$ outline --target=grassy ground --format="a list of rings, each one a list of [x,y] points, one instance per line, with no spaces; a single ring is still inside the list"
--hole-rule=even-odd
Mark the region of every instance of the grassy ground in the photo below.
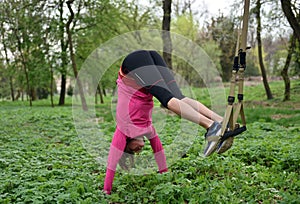
[[[85,149],[75,130],[71,106],[50,108],[47,101],[34,102],[34,107],[29,108],[26,102],[0,102],[0,113],[0,203],[299,203],[300,197],[300,107],[300,81],[292,81],[292,100],[288,102],[282,102],[283,82],[270,83],[275,99],[269,101],[265,100],[264,91],[262,85],[245,87],[245,111],[247,119],[247,131],[235,139],[235,143],[231,150],[222,155],[215,154],[208,158],[202,158],[204,130],[200,130],[199,134],[184,157],[171,165],[168,173],[160,174],[135,175],[122,172],[116,174],[112,196],[106,196],[101,191],[105,174],[105,165],[99,163]],[[105,137],[112,137],[115,125],[113,118],[109,111],[111,107],[110,103],[97,106],[97,116],[101,117],[99,124],[105,133]],[[170,117],[160,136],[165,144],[178,130],[174,129],[174,124],[180,120],[176,117]],[[209,106],[209,99],[203,90],[197,92],[203,94],[198,96]]]

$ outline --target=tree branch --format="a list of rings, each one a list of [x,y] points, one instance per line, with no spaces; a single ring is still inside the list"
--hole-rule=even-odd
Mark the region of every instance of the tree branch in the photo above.
[[[293,12],[292,9],[292,7],[291,0],[281,0],[281,3],[283,11],[289,23],[293,29],[298,40],[300,41],[300,24]]]

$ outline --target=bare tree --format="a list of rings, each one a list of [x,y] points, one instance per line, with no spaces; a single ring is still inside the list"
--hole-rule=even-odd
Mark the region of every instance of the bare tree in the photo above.
[[[5,30],[3,29],[4,27],[4,21],[2,21],[1,24],[2,29],[1,30],[1,34],[0,39],[2,40],[3,48],[5,56],[6,65],[9,66],[10,64],[9,55],[8,57],[8,52],[5,40],[4,41],[5,37],[4,38],[5,34]],[[14,92],[13,80],[11,74],[9,77],[9,82],[12,101],[16,100],[15,99]]]
[[[65,103],[66,86],[67,76],[67,63],[68,65],[67,54],[68,42],[66,42],[65,37],[65,32],[64,19],[63,14],[64,16],[63,10],[64,0],[59,0],[59,4],[58,8],[59,12],[59,30],[60,40],[60,44],[61,54],[60,52],[61,66],[60,70],[61,76],[61,81],[60,88],[61,86],[59,101],[59,105],[64,105]]]
[[[262,1],[258,0],[256,2],[256,7],[254,11],[255,15],[256,13],[257,27],[257,35],[258,53],[259,61],[263,82],[267,97],[267,99],[273,99],[273,96],[268,82],[267,77],[266,71],[263,60],[262,47],[261,32],[262,28],[261,23],[261,14],[260,16],[261,8],[261,2]]]
[[[284,67],[282,71],[281,70],[281,75],[284,81],[285,86],[284,99],[282,100],[286,101],[290,100],[290,89],[291,85],[290,84],[290,80],[288,74],[288,72],[293,53],[296,45],[296,43],[295,32],[290,39],[290,44],[288,49],[288,53]]]
[[[167,64],[170,69],[172,68],[172,54],[171,56],[172,50],[172,43],[170,33],[171,15],[171,10],[172,0],[164,0],[163,3],[163,10],[164,14],[162,23],[162,27],[163,33],[162,32],[163,44],[163,57]]]
[[[74,15],[75,16],[71,6],[74,1],[75,0],[70,0],[66,2],[69,10],[70,11],[70,15],[68,21],[66,25],[66,29],[67,31],[69,48],[71,61],[74,74],[77,84],[81,100],[83,110],[85,111],[89,110],[88,109],[85,98],[82,84],[80,78],[78,78],[78,74],[77,65],[75,60],[75,56],[73,48],[72,35],[72,31],[71,33],[70,26],[71,24],[74,19]]]
[[[281,0],[281,3],[283,11],[289,23],[293,29],[294,32],[296,37],[299,41],[300,43],[300,21],[298,16],[300,15],[300,8],[296,8],[295,4],[293,4],[292,5],[291,0]]]

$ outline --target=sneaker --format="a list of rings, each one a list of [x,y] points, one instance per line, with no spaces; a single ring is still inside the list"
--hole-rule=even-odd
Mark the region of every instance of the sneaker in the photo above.
[[[227,138],[226,140],[220,142],[220,144],[219,144],[216,152],[219,154],[221,154],[225,152],[230,149],[233,143],[234,137],[233,137],[235,135],[234,132],[236,130],[234,130],[232,131],[231,131],[233,135],[233,136],[232,137]],[[235,128],[239,128],[239,124],[237,124],[236,123]],[[229,131],[229,128],[227,124],[227,130],[225,131]],[[239,134],[241,133],[236,133]]]
[[[230,149],[233,143],[234,137],[229,137],[229,138],[221,142],[220,143],[217,148],[216,152],[219,154],[221,154]]]
[[[217,149],[219,142],[219,137],[221,134],[221,127],[222,127],[220,123],[216,122],[214,122],[208,129],[207,134],[206,132],[205,137],[208,142],[208,143],[204,151],[204,156],[209,156]],[[214,138],[215,137],[217,138]]]

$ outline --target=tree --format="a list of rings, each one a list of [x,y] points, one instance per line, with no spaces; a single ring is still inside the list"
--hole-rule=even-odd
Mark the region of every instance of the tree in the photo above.
[[[59,0],[58,6],[59,14],[59,18],[58,25],[59,29],[58,29],[60,45],[60,61],[61,61],[60,65],[61,81],[61,86],[60,84],[61,89],[60,90],[59,105],[64,105],[65,103],[66,86],[67,76],[68,54],[67,56],[68,41],[65,40],[65,30],[64,15],[64,0]]]
[[[281,0],[282,9],[287,19],[293,30],[298,41],[300,41],[300,20],[298,16],[299,16],[300,8],[297,8],[296,6],[296,1],[294,1],[295,3],[293,4],[292,5],[291,0]],[[299,3],[298,1],[298,5],[299,7]]]
[[[162,32],[163,46],[163,57],[167,64],[170,69],[172,69],[172,54],[171,56],[172,50],[172,43],[170,34],[171,16],[171,10],[172,0],[164,0],[163,3],[163,13],[164,13],[162,22],[162,26],[163,34]]]
[[[295,51],[294,49],[293,59],[292,59],[294,63],[292,65],[293,70],[292,74],[297,76],[300,77],[300,43],[298,40],[296,43]]]
[[[256,6],[254,10],[255,16],[256,14],[257,28],[257,37],[258,55],[259,61],[263,82],[267,97],[267,99],[272,99],[273,97],[268,81],[266,71],[263,60],[262,49],[261,30],[262,30],[261,23],[261,14],[260,16],[261,8],[261,1],[259,0],[256,1]]]
[[[125,1],[119,1],[115,4],[113,4],[108,0],[99,1],[95,0],[84,3],[85,8],[81,13],[80,23],[77,29],[75,27],[76,39],[76,60],[79,69],[87,58],[93,51],[97,51],[94,55],[99,55],[99,45],[114,37],[130,30],[139,30],[144,29],[145,25],[149,25],[149,19],[151,19],[150,10],[149,8],[143,9],[133,1],[127,5]],[[103,102],[103,96],[107,95],[105,89],[111,89],[115,88],[116,73],[118,70],[120,65],[120,61],[117,66],[113,65],[105,71],[100,81],[91,80],[85,83],[85,86],[94,86],[98,83],[97,88],[88,89],[95,91],[95,98],[99,93],[100,97],[100,102]],[[135,36],[137,40],[139,36]],[[91,66],[97,66],[96,64]],[[101,57],[99,56],[95,58]]]
[[[32,106],[32,101],[38,99],[37,90],[46,90],[45,84],[47,84],[48,76],[49,72],[46,68],[46,60],[43,39],[45,36],[46,23],[44,14],[45,8],[45,3],[35,0],[25,0],[21,2],[13,1],[7,1],[1,2],[2,9],[1,18],[3,25],[1,28],[2,37],[5,42],[5,46],[6,52],[10,54],[10,62],[7,61],[7,68],[12,68],[16,70],[17,75],[9,75],[13,78],[10,80],[13,84],[14,78],[19,81],[19,89],[23,90],[23,87],[25,87],[30,106]],[[22,69],[22,73],[17,70],[21,67]]]
[[[71,5],[74,1],[75,0],[70,0],[66,2],[69,10],[70,11],[70,15],[66,25],[66,28],[68,39],[69,48],[72,65],[73,70],[76,80],[80,96],[83,110],[85,111],[89,110],[88,109],[85,98],[82,84],[80,78],[78,78],[78,74],[77,65],[75,59],[75,57],[73,47],[72,31],[70,30],[70,26],[72,22],[74,19],[74,13]],[[80,7],[79,5],[79,9],[80,11]]]
[[[199,34],[199,27],[198,23],[194,20],[191,8],[190,2],[185,2],[182,8],[178,1],[177,1],[175,5],[176,15],[172,23],[172,28],[173,32],[175,32],[184,36],[200,45],[212,60],[216,66],[219,71],[221,71],[220,59],[222,52],[219,47],[218,43],[209,38],[208,39],[204,37]],[[199,78],[197,73],[195,69],[189,63],[184,61],[177,57],[173,57],[172,61],[175,71],[181,75],[189,84],[196,86],[203,86],[203,81]],[[188,52],[192,52],[189,49]]]
[[[237,41],[237,31],[235,28],[235,23],[229,18],[222,15],[221,15],[216,18],[212,18],[212,22],[210,26],[209,24],[208,29],[209,33],[214,41],[217,42],[222,52],[221,56],[220,57],[220,62],[222,70],[222,77],[224,81],[229,81],[231,77],[233,60],[235,54],[235,50]]]
[[[21,28],[25,25],[22,25],[21,20],[22,17],[17,15],[14,23],[12,19],[9,23],[12,25],[12,31],[16,41],[17,45],[17,49],[19,53],[20,59],[24,73],[26,81],[26,91],[28,95],[29,93],[29,103],[31,107],[32,105],[32,94],[30,94],[30,90],[31,90],[29,78],[28,69],[27,57],[25,56],[25,52],[29,53],[29,46],[28,42],[29,42],[28,36],[26,30],[22,29],[18,29],[21,27]],[[9,16],[12,14],[7,12],[7,16]],[[14,9],[17,9],[13,11],[15,11],[18,9],[16,8]],[[23,22],[26,23],[26,21]]]
[[[281,70],[281,75],[284,81],[285,86],[284,99],[282,100],[286,101],[290,100],[290,81],[288,73],[289,68],[292,57],[292,55],[294,51],[296,45],[296,41],[295,34],[293,34],[290,40],[290,44],[288,49],[288,53],[284,67],[282,71]]]
[[[7,46],[5,40],[5,30],[3,29],[4,27],[4,21],[1,21],[1,27],[2,27],[1,31],[1,35],[0,39],[2,40],[3,44],[3,48],[5,57],[6,69],[3,69],[3,73],[1,75],[5,76],[4,75],[4,74],[9,75],[9,79],[10,93],[12,101],[16,100],[15,99],[13,80],[12,76],[9,73],[9,69],[11,66],[10,60],[9,59]],[[4,68],[4,63],[1,62],[1,63],[3,66]],[[6,70],[6,73],[4,73],[4,71],[5,70]]]

